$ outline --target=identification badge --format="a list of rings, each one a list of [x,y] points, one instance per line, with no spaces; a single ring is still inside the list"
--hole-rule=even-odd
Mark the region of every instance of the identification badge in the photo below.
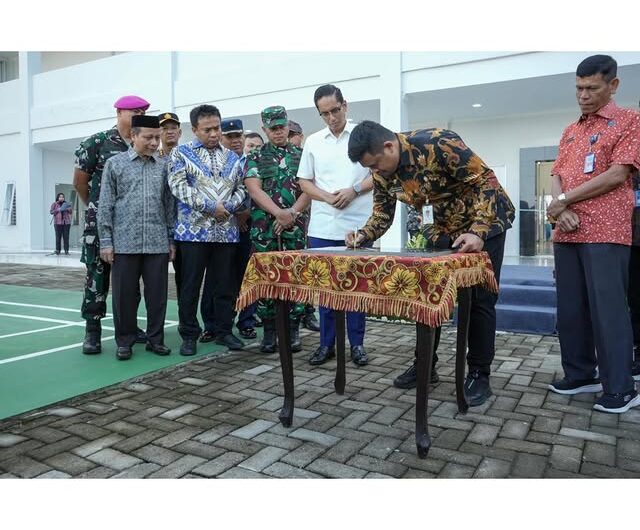
[[[593,172],[595,168],[595,161],[596,157],[595,153],[590,153],[585,157],[584,168],[584,172],[585,174]]]
[[[640,190],[635,190],[635,205],[636,207],[640,207]]]
[[[422,209],[422,224],[425,225],[430,225],[434,224],[433,213],[433,206],[430,204],[425,204]]]

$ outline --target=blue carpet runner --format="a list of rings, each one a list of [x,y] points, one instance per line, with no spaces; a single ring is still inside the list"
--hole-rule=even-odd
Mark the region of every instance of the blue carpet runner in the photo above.
[[[501,272],[500,291],[498,302],[496,308],[498,330],[534,334],[556,334],[556,293],[552,267],[516,265],[503,265]]]

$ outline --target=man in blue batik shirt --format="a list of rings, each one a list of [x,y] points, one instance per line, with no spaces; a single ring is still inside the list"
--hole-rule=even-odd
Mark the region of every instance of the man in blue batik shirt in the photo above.
[[[180,248],[182,279],[179,312],[179,331],[183,341],[180,351],[181,355],[194,355],[197,350],[197,340],[201,332],[197,317],[197,310],[201,285],[205,272],[212,275],[215,322],[212,330],[216,343],[225,345],[230,349],[243,349],[244,343],[232,334],[236,293],[235,264],[239,238],[239,229],[235,213],[243,208],[246,190],[242,182],[238,157],[234,152],[221,145],[221,117],[218,108],[210,105],[201,105],[191,110],[190,120],[196,140],[178,146],[172,151],[169,166],[169,185],[178,202],[177,216],[174,238]]]

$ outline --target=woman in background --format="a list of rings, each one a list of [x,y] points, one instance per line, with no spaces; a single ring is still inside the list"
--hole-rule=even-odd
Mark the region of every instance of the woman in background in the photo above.
[[[65,196],[63,193],[59,193],[56,198],[56,201],[51,205],[50,212],[53,216],[53,221],[56,237],[56,249],[55,253],[59,255],[61,251],[61,239],[64,238],[64,248],[65,254],[69,255],[69,234],[71,222],[72,210],[72,205],[65,200]]]

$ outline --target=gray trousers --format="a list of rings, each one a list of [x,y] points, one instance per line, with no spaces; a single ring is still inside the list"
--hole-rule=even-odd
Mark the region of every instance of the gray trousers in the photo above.
[[[624,245],[601,243],[554,243],[554,250],[557,290],[557,319],[563,369],[567,378],[571,380],[582,380],[594,377],[597,366],[604,393],[627,393],[634,388],[631,367],[633,356],[633,336],[626,297],[628,285],[629,247]]]

